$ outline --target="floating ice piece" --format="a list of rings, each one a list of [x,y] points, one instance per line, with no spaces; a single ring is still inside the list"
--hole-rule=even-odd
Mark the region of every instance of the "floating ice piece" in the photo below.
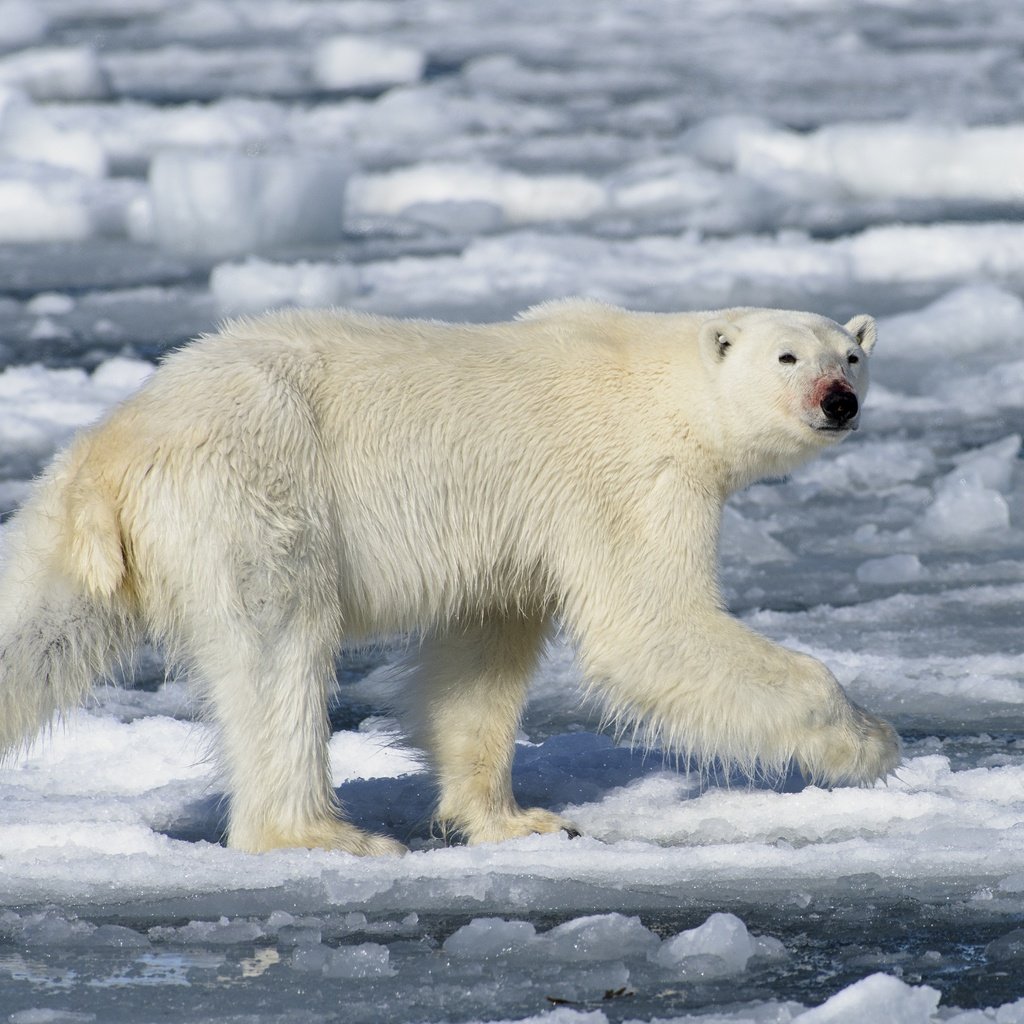
[[[399,215],[412,207],[424,204],[476,201],[490,203],[500,208],[509,223],[525,223],[549,220],[577,221],[588,218],[605,207],[608,194],[604,186],[584,176],[571,174],[530,176],[478,163],[424,163],[415,166],[381,174],[363,175],[352,179],[347,198],[347,212],[350,216],[369,215]]]
[[[859,582],[872,584],[899,584],[917,581],[923,577],[925,571],[918,557],[912,554],[896,554],[886,557],[866,560],[856,569],[856,576]]]
[[[63,293],[53,292],[43,292],[36,295],[26,303],[26,312],[36,316],[59,315],[65,315],[71,312],[75,306],[75,302],[72,297]]]
[[[953,473],[938,484],[935,500],[927,509],[922,521],[923,529],[933,537],[952,541],[971,538],[990,532],[1007,529],[1010,521],[1009,506],[1005,498],[996,490],[986,486],[975,477]]]
[[[194,920],[180,927],[157,926],[149,931],[150,938],[161,942],[187,945],[194,944],[224,945],[249,944],[264,937],[264,930],[253,921],[242,919],[233,920],[223,915],[217,921]]]
[[[874,122],[870,124],[835,124],[807,134],[781,130],[741,131],[737,134],[735,168],[741,173],[757,177],[785,172],[803,175],[809,174],[833,180],[852,195],[866,197],[925,197],[1016,201],[1024,190],[1024,127],[1017,125],[981,126],[973,127]]]
[[[275,45],[244,47],[189,46],[173,43],[168,45],[141,49],[121,48],[104,53],[103,66],[117,95],[139,95],[162,99],[194,100],[236,94],[285,96],[309,93],[308,62],[302,54]]]
[[[769,956],[778,957],[784,955],[784,947],[779,940],[769,937],[756,938],[750,935],[743,921],[731,913],[714,913],[699,927],[685,931],[667,940],[651,955],[651,959],[662,967],[671,968],[682,967],[689,958],[712,958],[719,963],[709,962],[702,964],[701,974],[706,975],[739,973],[745,970],[749,959],[754,956]]]
[[[242,263],[224,263],[213,268],[209,285],[221,312],[228,314],[253,313],[276,307],[291,306],[309,307],[334,305],[344,303],[357,293],[359,288],[359,272],[354,266],[338,263],[315,263],[302,261],[292,264],[277,263],[251,258]]]
[[[536,942],[536,929],[531,923],[522,921],[508,921],[501,918],[475,918],[468,924],[459,928],[443,944],[444,952],[454,955],[482,959],[510,953]]]
[[[92,383],[105,398],[116,396],[125,396],[140,387],[154,371],[155,367],[147,361],[125,357],[115,356],[96,367],[91,376]]]
[[[155,240],[168,250],[202,260],[223,258],[285,244],[332,241],[340,236],[345,167],[337,155],[329,151],[304,149],[250,153],[237,149],[168,149],[156,154],[150,170]]]
[[[1009,505],[1000,490],[1008,487],[1021,442],[1020,435],[1012,435],[961,458],[956,469],[937,482],[934,502],[925,511],[922,523],[925,532],[939,539],[954,541],[1008,528],[1010,521]]]
[[[603,961],[648,955],[658,948],[659,942],[657,936],[643,925],[639,917],[628,917],[618,912],[577,918],[556,927],[543,936],[546,954],[553,959],[572,961]]]
[[[878,972],[852,984],[834,995],[824,1003],[795,1017],[794,1024],[862,1024],[867,1021],[884,1021],[888,1024],[930,1024],[939,1004],[940,992],[928,986],[911,986],[898,979]]]
[[[514,1022],[510,1020],[492,1021],[491,1024],[609,1024],[607,1015],[599,1010],[584,1011],[564,1006],[559,1007],[528,1018],[517,1018]]]
[[[18,243],[80,240],[95,234],[95,222],[90,204],[84,198],[77,182],[62,174],[47,174],[37,173],[33,175],[0,175],[0,243]]]
[[[53,370],[37,365],[10,367],[0,373],[0,443],[43,452],[51,451],[74,431],[95,421],[111,405],[138,387],[153,370],[153,365],[140,360],[119,357],[100,365],[91,376],[79,369],[70,368]]]
[[[832,243],[849,261],[846,271],[857,281],[934,281],[991,277],[996,282],[1016,273],[1024,260],[1024,233],[1019,225],[1011,222],[977,224],[945,223],[914,225],[890,224],[874,227]]]
[[[29,164],[39,163],[67,169],[92,178],[102,178],[107,172],[107,159],[103,147],[93,134],[86,129],[54,124],[43,112],[41,108],[31,103],[22,91],[11,86],[0,86],[0,155]],[[0,6],[0,22],[4,15]]]
[[[767,120],[756,116],[743,114],[731,114],[712,117],[696,124],[682,134],[681,143],[684,148],[703,162],[724,168],[735,165],[744,137],[770,135],[779,131],[778,127]]]
[[[319,973],[328,978],[364,978],[396,975],[397,971],[389,964],[390,954],[387,947],[374,943],[364,943],[359,945],[334,948],[322,944],[298,947],[293,954],[292,963],[296,970]]]
[[[35,99],[55,100],[59,99],[78,100],[104,98],[108,92],[107,80],[95,51],[87,46],[35,48],[0,57],[0,83],[19,86]]]
[[[94,236],[124,235],[132,205],[146,189],[142,183],[125,179],[96,179],[77,170],[40,163],[0,162],[0,244],[83,240]]]
[[[744,518],[740,513],[730,506],[726,506],[723,512],[722,523],[721,550],[724,558],[729,559],[741,560],[749,564],[792,561],[794,556],[788,548],[770,535],[767,529],[762,523]]]
[[[1020,339],[1024,334],[1024,299],[989,282],[966,284],[953,290],[921,309],[882,319],[879,323],[879,332],[885,339],[886,356],[919,359],[924,356],[934,359],[946,354],[961,359],[970,353],[1003,349],[1015,355],[1020,349]]]
[[[617,208],[624,210],[652,210],[661,208],[675,210],[708,204],[721,199],[724,187],[722,176],[685,155],[669,158],[664,157],[631,165],[627,170],[613,179],[610,183],[612,201]]]
[[[0,5],[0,49],[16,49],[36,42],[43,38],[49,25],[49,17],[39,10],[39,5],[33,0],[1,0]]]
[[[870,490],[876,493],[935,474],[936,460],[928,444],[923,441],[881,440],[866,440],[827,459],[817,460],[802,467],[794,474],[794,479],[802,483],[813,483],[832,492]]]
[[[341,35],[327,39],[318,46],[313,56],[313,77],[317,84],[325,89],[343,90],[396,85],[418,81],[422,77],[426,63],[425,54],[411,47],[382,42],[372,38],[349,35]]]
[[[984,486],[1003,491],[1009,487],[1022,442],[1021,435],[1013,434],[956,458],[956,470],[951,476],[974,481]]]

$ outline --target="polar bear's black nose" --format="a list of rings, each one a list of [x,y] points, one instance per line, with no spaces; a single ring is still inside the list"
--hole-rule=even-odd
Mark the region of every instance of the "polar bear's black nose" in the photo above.
[[[821,401],[821,408],[831,425],[838,426],[843,426],[853,419],[858,413],[858,401],[855,393],[844,388],[832,388]]]

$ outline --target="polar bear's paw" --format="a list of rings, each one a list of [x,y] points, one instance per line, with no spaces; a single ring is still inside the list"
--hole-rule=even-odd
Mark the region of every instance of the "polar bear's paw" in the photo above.
[[[360,856],[381,856],[398,857],[403,856],[408,852],[408,848],[397,840],[382,835],[355,830],[359,833],[354,841],[347,839],[345,845],[336,845],[330,848],[340,850]]]
[[[898,735],[891,724],[850,702],[838,721],[818,729],[803,750],[798,753],[797,760],[802,771],[814,781],[827,785],[866,785],[885,778],[895,770],[901,760],[901,745]]]
[[[517,809],[499,817],[494,815],[484,822],[478,822],[475,827],[467,827],[460,830],[466,835],[468,845],[497,842],[538,833],[544,834],[564,831],[573,839],[581,834],[572,823],[547,810],[540,808]]]
[[[408,852],[407,847],[392,838],[367,832],[340,819],[313,823],[302,828],[286,831],[279,829],[262,829],[258,835],[244,835],[233,829],[227,845],[251,852],[264,852],[271,849],[288,848],[318,848],[349,853],[358,856],[401,856]]]

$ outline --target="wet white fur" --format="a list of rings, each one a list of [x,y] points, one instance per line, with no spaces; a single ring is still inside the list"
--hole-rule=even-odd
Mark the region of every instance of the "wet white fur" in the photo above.
[[[423,638],[407,693],[411,731],[438,773],[440,821],[478,842],[564,827],[553,813],[518,808],[509,784],[513,744],[526,687],[553,621],[575,641],[589,684],[617,721],[688,754],[772,771],[792,761],[822,782],[868,782],[893,770],[899,750],[892,728],[852,704],[824,664],[771,643],[725,614],[715,576],[721,505],[730,492],[764,475],[783,473],[843,435],[827,431],[812,394],[825,381],[844,380],[863,397],[875,323],[864,315],[844,326],[811,314],[747,309],[691,314],[640,314],[575,300],[541,307],[512,322],[474,326],[397,320],[336,312],[286,312],[238,322],[171,355],[144,388],[55,459],[12,526],[0,592],[0,749],[13,749],[85,696],[91,683],[147,636],[197,680],[217,731],[229,800],[229,844],[247,850],[316,845],[362,853],[398,852],[397,841],[361,832],[340,817],[328,773],[326,704],[337,650],[345,641],[407,632]]]

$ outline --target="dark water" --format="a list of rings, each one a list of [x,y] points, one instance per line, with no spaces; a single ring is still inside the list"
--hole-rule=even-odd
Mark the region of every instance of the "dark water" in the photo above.
[[[6,1012],[40,1007],[91,1014],[103,1021],[280,1019],[322,1021],[459,1021],[514,1019],[561,1005],[603,1011],[610,1021],[675,1017],[712,1009],[721,1013],[772,1000],[813,1006],[867,975],[879,971],[940,990],[943,1005],[978,1009],[1024,998],[1024,931],[1015,928],[1014,915],[978,914],[955,889],[930,899],[895,897],[876,879],[849,880],[841,898],[819,893],[803,907],[765,906],[763,902],[687,900],[681,909],[639,910],[642,922],[662,938],[699,925],[712,910],[730,909],[745,921],[753,934],[771,934],[785,943],[785,959],[751,960],[744,974],[716,977],[712,969],[702,978],[699,964],[683,978],[636,957],[610,962],[527,959],[509,953],[476,960],[444,953],[440,944],[470,919],[466,915],[353,920],[351,915],[315,915],[316,927],[326,946],[341,947],[371,942],[389,949],[389,977],[333,978],[302,970],[302,926],[274,938],[223,940],[214,943],[160,938],[160,934],[189,924],[193,917],[160,915],[156,907],[82,916],[100,927],[89,943],[0,940],[0,975]],[[565,919],[509,907],[502,916],[533,922],[541,933]]]

